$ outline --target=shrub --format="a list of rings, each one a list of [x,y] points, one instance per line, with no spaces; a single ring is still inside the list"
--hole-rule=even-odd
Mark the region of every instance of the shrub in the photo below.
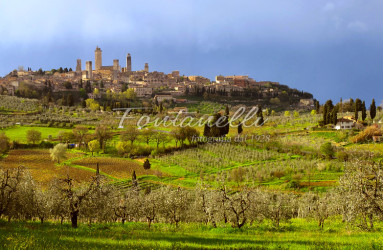
[[[285,177],[285,173],[282,171],[277,171],[273,172],[272,176],[273,174],[273,176],[279,178],[277,179],[281,179],[284,175]]]
[[[379,126],[373,125],[366,128],[366,129],[350,139],[352,143],[358,143],[365,142],[371,140],[373,136],[381,136],[382,134],[382,132],[380,128],[377,127]]]
[[[288,183],[286,187],[288,188],[295,189],[300,188],[300,181],[298,180],[292,180],[289,182]]]
[[[39,147],[44,148],[53,148],[54,144],[52,142],[46,141],[42,141],[39,145]]]
[[[332,142],[327,142],[323,144],[320,148],[321,153],[326,157],[330,159],[332,159],[334,155],[335,154],[334,149],[331,143]]]
[[[349,154],[347,152],[343,151],[339,151],[337,154],[337,156],[338,160],[344,162],[348,161],[349,157]]]

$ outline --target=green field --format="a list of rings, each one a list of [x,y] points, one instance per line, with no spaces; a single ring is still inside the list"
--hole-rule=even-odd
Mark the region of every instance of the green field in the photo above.
[[[41,134],[42,140],[47,139],[51,134],[52,138],[56,138],[60,130],[61,131],[72,131],[72,129],[59,128],[47,127],[34,127],[20,126],[16,126],[6,129],[2,131],[13,141],[17,141],[23,143],[27,142],[26,135],[28,130],[29,130],[33,129],[38,131],[42,133]]]
[[[289,224],[285,224],[278,230],[269,226],[267,222],[246,227],[241,230],[235,229],[228,226],[215,228],[201,224],[181,224],[177,229],[174,225],[166,224],[153,224],[149,230],[145,223],[103,224],[84,225],[77,229],[72,229],[69,224],[49,223],[40,224],[32,222],[28,223],[16,222],[10,223],[0,222],[0,248],[17,249],[104,249],[108,248],[117,249],[226,249],[345,249],[381,249],[383,245],[383,236],[381,227],[372,232],[361,232],[343,229],[339,220],[326,225],[323,230],[318,228],[315,222],[307,222],[301,219],[295,219]]]

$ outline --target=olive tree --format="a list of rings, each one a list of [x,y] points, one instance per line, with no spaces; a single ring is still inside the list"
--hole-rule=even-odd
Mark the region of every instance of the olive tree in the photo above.
[[[40,140],[41,142],[41,132],[33,129],[29,130],[28,129],[26,136],[28,144],[29,143],[35,144],[39,142]]]
[[[6,133],[0,133],[0,156],[1,156],[7,153],[10,147],[10,142],[9,138],[4,134]]]
[[[383,167],[381,163],[377,163],[373,161],[361,160],[356,160],[347,165],[344,176],[340,180],[340,191],[343,195],[343,201],[345,208],[345,219],[349,222],[354,223],[358,226],[364,229],[373,229],[375,217],[381,219],[383,216]]]
[[[191,202],[191,195],[189,191],[184,190],[180,188],[176,189],[171,189],[170,187],[166,189],[167,195],[163,197],[161,206],[162,210],[161,212],[164,217],[169,221],[174,224],[178,227],[179,223],[187,220],[188,216],[189,209]]]
[[[8,170],[4,171],[0,170],[0,217],[8,212],[13,202],[16,195],[16,193],[20,186],[23,179],[24,171],[22,168],[16,168],[18,169],[12,171]]]
[[[94,177],[91,182],[85,185],[78,187],[74,187],[74,180],[68,176],[67,178],[63,179],[58,179],[55,183],[52,188],[53,188],[55,192],[57,197],[64,202],[61,203],[62,206],[65,206],[66,210],[69,214],[71,222],[73,228],[78,228],[78,219],[80,212],[83,208],[83,202],[90,196],[92,191],[93,191],[96,180]]]
[[[299,204],[299,208],[301,216],[307,218],[312,218],[318,221],[318,226],[323,228],[325,220],[332,216],[337,214],[337,203],[339,202],[338,198],[337,193],[333,191],[333,192],[326,193],[322,195],[310,193],[305,194],[301,199]]]
[[[59,143],[61,144],[57,144],[54,148],[49,150],[50,151],[50,155],[53,161],[57,161],[57,163],[60,163],[61,160],[66,158],[66,153],[67,145],[65,144]]]
[[[281,221],[287,221],[297,215],[297,205],[295,197],[293,195],[281,193],[264,193],[262,214],[268,219],[272,220],[275,227],[279,227]]]

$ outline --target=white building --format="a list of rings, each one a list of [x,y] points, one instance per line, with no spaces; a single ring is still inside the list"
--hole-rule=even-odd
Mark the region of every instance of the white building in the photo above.
[[[337,124],[335,125],[335,129],[339,130],[342,129],[352,129],[354,127],[354,123],[355,123],[353,120],[345,118],[341,118],[337,120]]]

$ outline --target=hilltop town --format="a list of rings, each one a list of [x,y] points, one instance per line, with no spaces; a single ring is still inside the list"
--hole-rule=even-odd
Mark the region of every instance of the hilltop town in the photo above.
[[[259,104],[280,106],[297,105],[304,107],[312,107],[314,103],[312,94],[290,88],[277,82],[265,81],[257,81],[246,75],[223,76],[223,75],[216,76],[214,82],[203,76],[182,76],[178,70],[167,73],[149,70],[149,64],[146,62],[142,70],[132,70],[132,57],[128,52],[124,68],[118,59],[113,60],[113,66],[104,66],[102,59],[102,50],[97,45],[94,62],[86,61],[84,70],[82,59],[77,59],[75,70],[71,68],[62,68],[46,71],[41,68],[35,71],[28,67],[26,71],[22,66],[0,79],[0,94],[7,95],[13,95],[30,98],[39,98],[48,95],[47,102],[54,101],[61,105],[66,105],[70,106],[78,102],[88,99],[102,100],[105,96],[112,96],[124,94],[127,98],[150,99],[160,102],[165,101],[176,103],[183,103],[188,101],[189,97],[200,97],[206,99],[212,99],[246,101]]]

